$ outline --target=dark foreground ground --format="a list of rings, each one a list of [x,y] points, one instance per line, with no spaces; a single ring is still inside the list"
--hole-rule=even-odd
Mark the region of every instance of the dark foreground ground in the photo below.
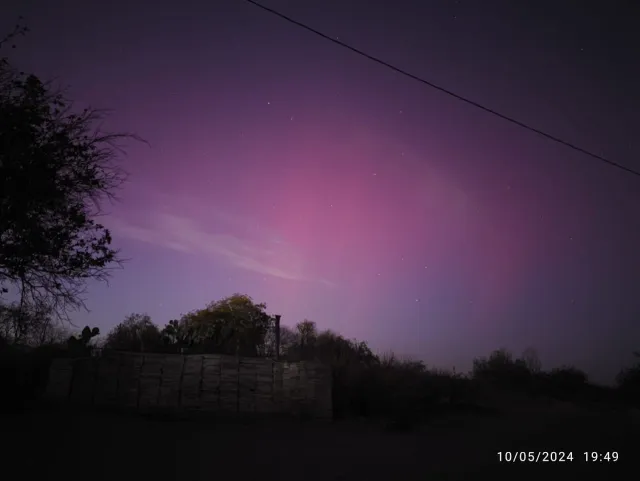
[[[439,480],[480,479],[490,475],[493,479],[604,480],[640,479],[640,427],[636,415],[627,411],[601,413],[566,410],[543,410],[496,415],[460,414],[440,416],[414,432],[390,433],[370,423],[348,421],[323,424],[288,420],[254,422],[159,419],[130,414],[83,411],[40,406],[20,413],[6,413],[2,422],[2,456],[6,479],[114,480],[215,480],[219,479],[288,480]],[[573,451],[574,462],[539,465],[529,463],[501,464],[497,462],[497,451]],[[584,463],[583,451],[617,451],[620,458],[618,463]]]

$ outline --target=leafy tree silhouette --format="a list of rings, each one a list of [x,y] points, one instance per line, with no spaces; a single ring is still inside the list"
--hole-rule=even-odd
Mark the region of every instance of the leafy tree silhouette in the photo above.
[[[528,347],[522,352],[521,358],[524,363],[529,371],[534,374],[541,372],[542,368],[542,365],[537,352],[534,348]]]
[[[256,356],[264,352],[268,333],[272,326],[273,321],[266,311],[266,303],[255,303],[250,296],[237,293],[211,303],[203,309],[193,311],[183,316],[178,323],[171,324],[167,329],[168,334],[180,333],[183,342],[187,343],[191,348],[199,351],[250,356]]]
[[[297,333],[297,337],[299,354],[298,354],[300,358],[305,359],[314,356],[313,352],[318,335],[316,323],[306,319],[296,324],[295,329]]]
[[[68,310],[83,306],[82,296],[87,279],[105,280],[111,268],[120,262],[117,251],[111,247],[111,234],[104,226],[93,219],[105,199],[114,199],[115,190],[125,179],[124,172],[115,161],[121,148],[118,142],[135,136],[129,134],[100,132],[95,123],[103,118],[103,112],[89,108],[80,111],[74,110],[72,102],[34,75],[16,71],[5,56],[0,61],[0,238],[0,285],[6,294],[8,286],[13,286],[26,301],[34,305],[48,305],[56,315],[68,318]],[[0,44],[3,48],[7,41],[27,30],[19,26]]]
[[[181,348],[189,347],[191,345],[192,333],[187,326],[183,324],[178,320],[170,320],[163,328],[160,333],[162,340],[164,346],[170,348],[175,352],[181,352]]]
[[[281,358],[290,358],[295,356],[295,352],[299,345],[299,334],[295,329],[285,325],[280,325],[280,350],[279,354]],[[265,337],[265,341],[264,348],[262,352],[265,356],[271,357],[275,356],[276,349],[275,330],[270,328]]]
[[[143,314],[133,313],[126,317],[124,321],[116,326],[108,333],[104,347],[108,349],[139,352],[148,352],[156,351],[161,344],[162,335],[158,327],[152,321],[149,315]]]
[[[14,303],[10,304],[0,304],[0,337],[4,338],[8,343],[33,347],[55,344],[64,343],[68,337],[67,329],[52,316],[47,306],[36,306],[23,303]]]

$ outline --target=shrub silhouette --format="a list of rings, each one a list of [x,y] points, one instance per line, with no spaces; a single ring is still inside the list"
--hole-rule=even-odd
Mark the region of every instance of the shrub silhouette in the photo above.
[[[629,368],[623,369],[620,371],[616,377],[616,384],[621,395],[625,400],[635,404],[640,404],[640,351],[633,354],[637,360],[635,365]]]
[[[99,334],[99,329],[86,326],[78,336],[71,336],[65,344],[55,344],[33,347],[7,343],[5,339],[0,340],[0,381],[5,395],[0,397],[0,402],[13,408],[22,406],[26,403],[38,399],[43,393],[48,380],[48,376],[52,360],[56,358],[67,357],[85,357],[91,355],[92,351],[91,341]]]
[[[478,358],[473,360],[473,369],[472,373],[474,379],[513,388],[522,389],[531,386],[532,374],[524,360],[518,359],[514,359],[510,352],[504,349],[500,349],[491,353],[488,358]]]
[[[99,335],[100,331],[96,326],[92,329],[87,326],[86,325],[78,336],[70,336],[67,342],[68,355],[71,357],[81,357],[90,356],[92,351],[91,340]]]
[[[536,357],[529,352],[529,357],[515,358],[505,349],[494,350],[489,356],[475,359],[470,376],[430,369],[421,361],[399,358],[392,353],[379,356],[374,354],[365,342],[347,339],[334,332],[317,330],[313,322],[305,321],[291,330],[285,348],[280,346],[282,359],[289,361],[305,360],[322,362],[330,367],[333,384],[332,390],[334,418],[354,417],[381,420],[390,430],[407,430],[439,413],[460,410],[486,412],[492,401],[497,401],[496,406],[504,405],[499,396],[512,399],[507,391],[512,390],[520,393],[513,401],[527,395],[577,402],[608,402],[614,400],[618,392],[624,392],[628,399],[639,400],[640,364],[622,371],[618,377],[619,391],[589,385],[587,374],[574,367],[566,366],[542,372]],[[93,355],[92,341],[99,333],[99,329],[86,326],[79,335],[70,337],[66,343],[32,349],[12,344],[0,339],[1,376],[16,398],[22,400],[37,397],[45,385],[51,360],[55,357],[77,357]],[[132,336],[117,336],[126,341],[121,348],[131,349],[144,337],[144,352],[167,352],[166,342],[170,348],[186,344],[184,337],[189,335],[188,331],[181,332],[179,322],[170,323],[162,332],[167,341],[162,343],[161,331],[146,317],[139,325],[145,329],[130,329]],[[148,331],[154,335],[148,338],[142,335]],[[304,418],[306,414],[300,410],[299,417]]]
[[[36,399],[43,391],[46,385],[51,360],[59,354],[58,350],[39,348],[34,349],[3,343],[0,347],[0,380],[3,390],[3,396],[0,396],[0,400],[5,406],[18,407],[26,402]]]
[[[540,374],[542,389],[544,394],[556,399],[565,401],[578,400],[585,394],[588,378],[584,372],[572,366],[564,366],[562,367],[553,369],[549,372]]]
[[[104,347],[108,349],[127,351],[141,352],[158,350],[158,347],[162,345],[162,335],[160,330],[152,321],[149,315],[145,314],[132,313],[126,317],[124,321],[115,326],[107,335],[106,341]],[[171,321],[165,329],[173,328],[176,321]]]

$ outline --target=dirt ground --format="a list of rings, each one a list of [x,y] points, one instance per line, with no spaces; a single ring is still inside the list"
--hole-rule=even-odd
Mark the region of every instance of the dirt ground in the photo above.
[[[39,407],[7,417],[2,424],[4,466],[16,465],[14,476],[19,473],[23,479],[38,479],[129,480],[188,480],[245,479],[290,481],[311,480],[474,480],[489,474],[496,479],[524,479],[603,480],[632,479],[637,477],[640,457],[640,429],[629,413],[529,412],[487,416],[460,414],[438,417],[414,432],[390,433],[370,423],[352,421],[323,423],[293,421],[235,422],[215,422],[211,420],[162,420],[140,416]],[[497,460],[497,451],[538,451],[573,451],[574,461],[561,464],[500,464]],[[586,464],[583,459],[583,451],[618,451],[619,463]]]

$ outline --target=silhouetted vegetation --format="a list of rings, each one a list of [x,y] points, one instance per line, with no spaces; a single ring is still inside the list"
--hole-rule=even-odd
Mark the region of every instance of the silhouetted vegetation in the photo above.
[[[104,200],[113,199],[116,190],[124,180],[124,173],[116,161],[120,141],[134,137],[127,134],[102,132],[97,124],[103,117],[101,111],[92,108],[76,109],[70,100],[34,75],[17,71],[4,56],[0,58],[0,229],[0,281],[5,294],[12,288],[21,299],[21,303],[47,309],[59,316],[66,316],[68,310],[83,306],[82,297],[87,280],[105,280],[111,268],[119,263],[118,252],[111,247],[111,233],[95,220]],[[27,30],[18,25],[15,31],[0,43],[0,47],[6,47],[8,41]]]
[[[496,350],[487,357],[474,359],[472,372],[466,374],[430,369],[421,361],[399,358],[391,353],[376,356],[365,342],[347,339],[335,332],[319,329],[315,322],[306,319],[291,327],[283,325],[280,332],[279,358],[284,361],[315,360],[331,366],[333,381],[333,410],[336,418],[356,417],[387,420],[389,428],[402,429],[441,413],[469,410],[487,412],[495,412],[490,392],[508,399],[510,392],[530,400],[565,401],[583,405],[596,403],[629,402],[633,400],[633,386],[637,386],[638,366],[622,372],[618,390],[590,384],[587,375],[575,367],[566,366],[544,371],[535,350],[529,348],[518,358],[505,349]],[[266,304],[256,304],[248,295],[234,294],[169,322],[163,327],[156,326],[147,315],[132,314],[108,334],[104,348],[142,352],[222,353],[235,355],[275,357],[276,351],[273,319],[266,311]]]
[[[640,403],[640,351],[633,354],[637,359],[635,365],[629,368],[621,370],[616,379],[616,383],[618,388],[622,394],[623,397],[628,400]]]
[[[159,328],[153,323],[148,315],[132,313],[123,322],[119,324],[108,333],[104,347],[109,349],[138,352],[152,351],[157,350],[161,343],[162,337]]]
[[[0,304],[0,356],[2,360],[2,389],[13,396],[4,396],[3,401],[32,398],[42,388],[50,360],[55,356],[86,356],[92,352],[91,341],[99,331],[87,327],[77,336],[70,336],[60,319],[68,319],[68,310],[83,306],[82,297],[87,280],[105,280],[111,267],[119,263],[118,252],[111,247],[111,233],[95,219],[104,200],[111,198],[124,179],[124,174],[115,161],[119,149],[118,141],[134,137],[127,134],[101,132],[98,125],[103,113],[92,108],[76,109],[71,101],[37,76],[18,71],[3,54],[0,58],[0,296],[12,296],[13,302],[3,298]],[[26,33],[27,29],[19,24],[0,43],[2,55],[17,37]]]
[[[511,393],[534,402],[542,400],[570,402],[579,405],[628,405],[638,402],[640,364],[620,372],[617,389],[591,385],[586,374],[571,365],[544,371],[535,351],[528,349],[519,359],[505,349],[494,350],[488,357],[474,359],[472,371],[466,374],[430,369],[420,360],[400,359],[392,353],[376,355],[365,342],[347,339],[331,330],[320,330],[314,321],[304,320],[292,327],[281,326],[279,357],[283,361],[317,360],[331,367],[333,383],[333,411],[336,418],[363,418],[385,420],[390,429],[405,429],[439,414],[471,410],[489,413],[512,402]],[[273,318],[267,313],[265,304],[254,302],[248,295],[234,294],[170,321],[163,327],[157,326],[147,314],[131,314],[109,332],[101,349],[141,352],[176,353],[218,353],[230,355],[275,357],[276,351]],[[84,357],[96,354],[95,340],[100,331],[86,327],[77,335],[65,338],[56,328],[52,318],[41,312],[21,312],[17,305],[2,311],[1,321],[3,366],[23,366],[9,373],[5,368],[4,379],[11,378],[20,399],[34,397],[44,386],[47,370],[53,357]]]
[[[3,392],[0,403],[18,406],[39,398],[45,390],[52,359],[64,357],[85,357],[93,355],[95,350],[95,340],[99,333],[99,329],[86,326],[77,335],[68,335],[68,330],[56,322],[54,318],[42,313],[22,312],[14,306],[10,308],[4,308],[0,320],[0,380]]]

